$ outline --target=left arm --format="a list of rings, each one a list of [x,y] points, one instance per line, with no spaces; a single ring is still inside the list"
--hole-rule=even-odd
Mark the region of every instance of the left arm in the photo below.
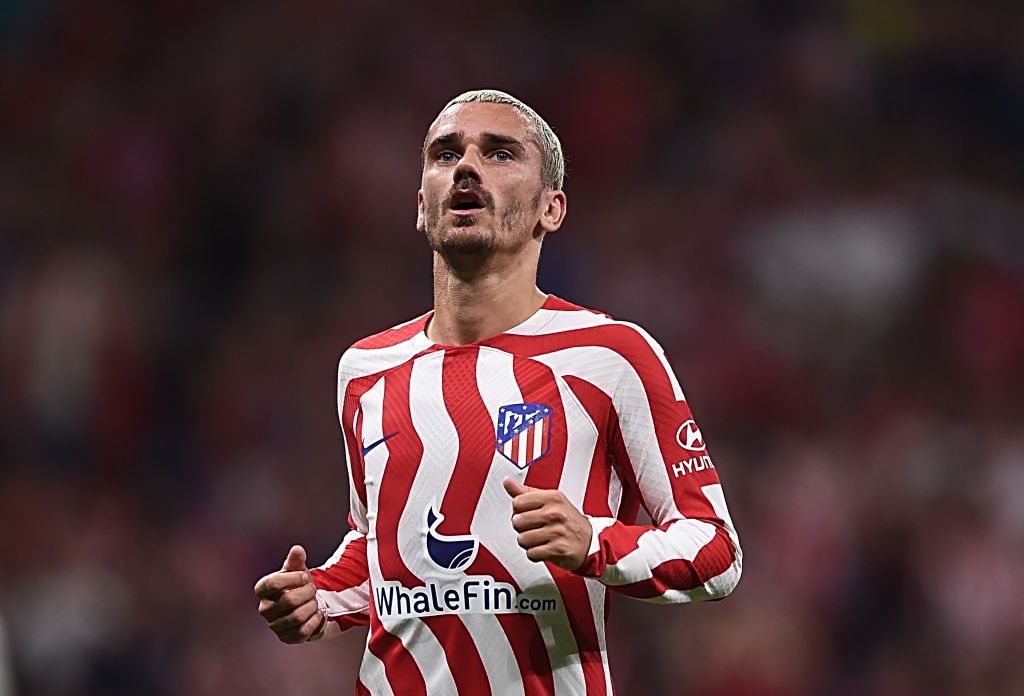
[[[625,359],[612,399],[614,414],[610,441],[614,456],[629,484],[635,486],[654,525],[628,525],[615,518],[584,515],[558,491],[538,491],[506,480],[506,488],[513,497],[513,526],[532,561],[547,560],[584,576],[596,578],[615,591],[651,602],[676,603],[720,598],[730,593],[740,578],[743,556],[737,534],[730,517],[718,475],[676,379],[660,347],[643,330],[624,327],[628,337],[618,351]]]

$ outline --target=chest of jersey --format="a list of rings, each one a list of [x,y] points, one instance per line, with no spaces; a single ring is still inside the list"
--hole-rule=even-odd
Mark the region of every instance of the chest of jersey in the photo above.
[[[428,353],[386,374],[360,398],[361,432],[370,544],[375,547],[382,578],[398,580],[477,572],[492,559],[520,555],[511,524],[511,500],[501,483],[506,476],[537,488],[558,488],[581,507],[598,440],[596,428],[565,382],[542,363],[486,347],[472,346]]]

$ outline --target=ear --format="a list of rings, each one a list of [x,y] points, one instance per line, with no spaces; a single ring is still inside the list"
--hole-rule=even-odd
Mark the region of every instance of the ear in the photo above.
[[[564,219],[567,212],[567,200],[563,191],[559,190],[547,190],[542,194],[541,205],[541,215],[538,224],[545,233],[553,233],[559,229]]]
[[[426,231],[425,226],[424,197],[422,189],[417,192],[417,211],[416,228],[420,233],[424,233]]]

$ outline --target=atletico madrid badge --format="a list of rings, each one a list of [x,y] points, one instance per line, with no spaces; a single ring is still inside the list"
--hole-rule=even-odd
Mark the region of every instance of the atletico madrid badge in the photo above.
[[[537,403],[520,403],[500,407],[498,414],[496,428],[496,450],[521,470],[547,455],[550,448],[552,408],[546,405]]]

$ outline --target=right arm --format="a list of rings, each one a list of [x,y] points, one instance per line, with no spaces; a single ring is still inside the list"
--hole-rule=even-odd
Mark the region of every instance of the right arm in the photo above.
[[[350,496],[349,531],[333,554],[323,565],[310,571],[305,567],[305,551],[300,547],[293,547],[282,569],[263,578],[256,584],[256,594],[261,598],[260,611],[272,629],[283,642],[294,643],[333,637],[350,627],[369,624],[370,590],[366,545],[367,525],[363,482],[361,449],[355,431],[355,422],[358,415],[358,399],[352,398],[348,389],[350,381],[340,376],[338,395],[339,415],[345,444]]]

